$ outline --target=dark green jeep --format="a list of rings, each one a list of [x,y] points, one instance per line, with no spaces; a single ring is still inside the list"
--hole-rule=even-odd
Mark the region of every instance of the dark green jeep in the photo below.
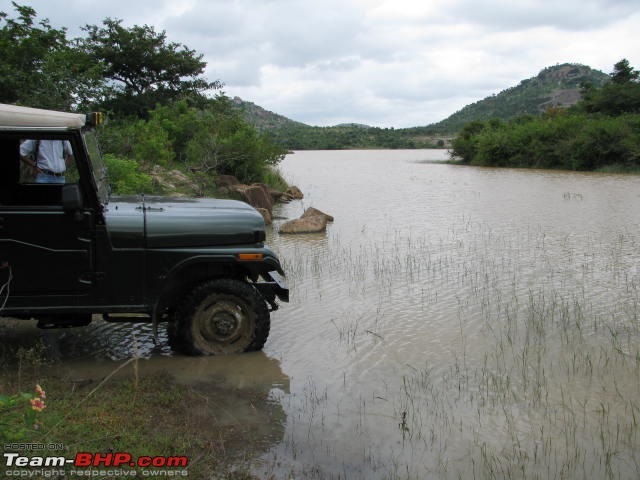
[[[193,355],[226,354],[260,349],[266,341],[270,327],[270,311],[277,309],[276,298],[288,302],[288,290],[281,278],[283,272],[277,256],[265,244],[265,226],[262,216],[252,207],[239,201],[216,199],[187,199],[136,197],[109,197],[109,187],[92,126],[97,117],[4,105],[0,105],[0,316],[38,320],[39,327],[49,328],[87,325],[94,314],[102,314],[107,321],[131,321],[168,322],[168,335],[172,348]],[[53,171],[40,159],[51,142],[66,143],[66,167]]]

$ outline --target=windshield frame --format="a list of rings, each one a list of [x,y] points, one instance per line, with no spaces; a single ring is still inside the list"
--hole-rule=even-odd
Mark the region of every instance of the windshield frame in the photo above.
[[[105,207],[108,204],[110,196],[110,185],[107,168],[102,155],[98,138],[95,130],[92,129],[83,131],[83,139],[91,168],[90,169],[96,189],[99,202]]]

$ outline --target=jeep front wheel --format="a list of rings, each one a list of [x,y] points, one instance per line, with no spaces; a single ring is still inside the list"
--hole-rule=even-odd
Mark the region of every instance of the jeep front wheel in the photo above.
[[[227,279],[217,279],[202,283],[188,295],[177,309],[169,327],[172,347],[192,355],[219,355],[239,353],[261,349],[268,337],[270,326],[269,312],[264,300],[254,287],[243,281]]]

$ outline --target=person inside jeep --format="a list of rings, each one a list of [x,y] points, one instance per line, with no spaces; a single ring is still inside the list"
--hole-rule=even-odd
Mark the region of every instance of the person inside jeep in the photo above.
[[[71,145],[68,141],[56,140],[25,140],[20,147],[20,156],[22,160],[33,169],[36,183],[65,183],[65,172],[67,167],[71,162],[73,158],[73,154]]]

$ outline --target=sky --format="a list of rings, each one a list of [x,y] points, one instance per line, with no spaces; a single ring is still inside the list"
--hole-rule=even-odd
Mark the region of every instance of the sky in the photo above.
[[[121,19],[125,26],[148,25],[166,33],[168,41],[183,44],[199,53],[207,63],[205,77],[210,81],[221,80],[226,96],[236,96],[291,119],[311,125],[328,126],[343,123],[358,123],[385,128],[423,126],[442,120],[468,104],[497,93],[539,73],[543,68],[564,63],[580,63],[610,74],[614,64],[625,57],[635,69],[640,69],[640,0],[216,0],[21,0],[16,3],[33,7],[39,20],[47,17],[54,28],[66,27],[68,38],[83,36],[81,25],[100,25],[105,18]],[[16,17],[10,0],[0,0],[0,10]]]

